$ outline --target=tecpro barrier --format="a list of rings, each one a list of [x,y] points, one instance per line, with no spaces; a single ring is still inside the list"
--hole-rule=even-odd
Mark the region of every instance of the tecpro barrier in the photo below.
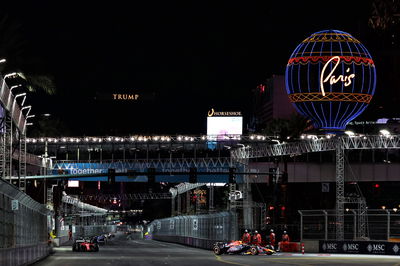
[[[329,241],[319,240],[319,252],[324,253],[332,253],[355,254],[362,254],[385,255],[400,255],[400,243],[389,242],[379,241]]]

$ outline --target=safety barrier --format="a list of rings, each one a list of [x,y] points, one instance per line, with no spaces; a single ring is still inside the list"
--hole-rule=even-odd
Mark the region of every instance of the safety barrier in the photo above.
[[[40,204],[14,186],[0,179],[0,265],[17,265],[26,264],[48,255],[51,250],[47,243],[48,236],[47,229],[47,210],[44,205]]]
[[[319,240],[319,252],[328,253],[333,253],[356,254],[362,254],[385,255],[400,255],[400,243],[391,242],[383,241],[331,241]]]
[[[223,212],[219,213],[202,215],[180,216],[172,217],[153,221],[149,226],[149,230],[152,235],[153,239],[162,241],[178,243],[200,248],[211,249],[216,241],[228,241],[239,238],[238,237],[237,214],[232,212]]]
[[[46,257],[49,253],[50,247],[46,244],[40,244],[38,245],[26,246],[22,247],[12,248],[8,248],[0,249],[0,265],[5,266],[27,265]]]
[[[365,217],[365,237],[361,237],[356,234],[360,226],[359,221],[358,209],[346,209],[344,216],[344,240],[364,240],[387,241],[391,239],[396,239],[400,238],[400,214],[396,208],[392,209],[367,209]],[[301,210],[300,213],[301,225],[300,240],[336,240],[336,235],[335,227],[336,219],[336,214],[335,210]]]

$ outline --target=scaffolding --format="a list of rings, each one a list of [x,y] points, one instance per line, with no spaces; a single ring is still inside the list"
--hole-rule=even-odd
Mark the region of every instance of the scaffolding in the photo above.
[[[26,135],[22,133],[22,134],[19,135],[20,139],[19,137],[19,165],[18,170],[19,168],[18,178],[19,178],[18,182],[20,190],[25,192],[26,190],[26,156]]]
[[[296,142],[286,143],[259,145],[253,147],[249,146],[239,148],[231,150],[231,158],[236,161],[242,163],[247,161],[252,158],[273,157],[288,155],[298,155],[311,152],[336,151],[336,212],[335,216],[336,220],[336,240],[344,240],[344,207],[345,203],[352,203],[358,204],[357,219],[357,230],[356,234],[358,238],[364,238],[368,237],[368,227],[367,208],[365,198],[360,195],[356,198],[345,197],[344,188],[344,180],[345,182],[344,169],[345,165],[344,160],[344,150],[351,150],[386,149],[400,149],[400,135],[371,135],[369,136],[357,135],[355,136],[340,136],[332,138],[328,136],[313,136],[309,138],[300,140]]]

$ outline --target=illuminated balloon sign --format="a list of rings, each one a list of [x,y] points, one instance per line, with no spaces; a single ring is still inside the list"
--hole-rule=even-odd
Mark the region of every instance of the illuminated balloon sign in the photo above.
[[[348,33],[336,30],[327,30],[314,33],[297,46],[290,58],[287,65],[285,79],[287,92],[290,100],[299,112],[313,121],[315,127],[328,131],[339,131],[344,130],[347,124],[363,112],[370,102],[374,94],[376,85],[376,75],[375,66],[371,56],[363,44]]]

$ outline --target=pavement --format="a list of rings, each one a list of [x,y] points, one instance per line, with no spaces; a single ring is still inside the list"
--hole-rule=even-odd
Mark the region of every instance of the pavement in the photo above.
[[[352,255],[309,253],[303,255],[300,253],[280,253],[271,256],[265,255],[252,256],[250,255],[223,255],[217,256],[212,251],[194,248],[181,245],[151,240],[135,239],[128,239],[124,234],[118,234],[114,238],[105,245],[100,247],[100,251],[91,253],[87,252],[72,252],[72,246],[63,246],[55,248],[55,253],[43,260],[34,264],[36,266],[52,265],[63,266],[80,266],[97,265],[95,266],[108,265],[116,266],[123,265],[137,265],[142,266],[153,265],[171,265],[175,266],[184,265],[192,266],[197,265],[211,266],[216,265],[240,265],[244,266],[251,265],[270,265],[274,266],[291,265],[300,265],[304,266],[317,265],[391,265],[400,266],[400,256],[364,255]]]

